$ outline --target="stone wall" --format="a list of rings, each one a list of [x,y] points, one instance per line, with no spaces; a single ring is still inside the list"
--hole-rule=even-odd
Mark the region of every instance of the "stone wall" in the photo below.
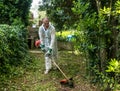
[[[28,43],[29,49],[34,49],[35,47],[34,43],[35,45],[35,40],[39,39],[38,32],[38,28],[34,28],[30,27],[28,29],[28,36],[27,40],[28,38]]]
[[[74,47],[74,46],[72,42],[67,42],[57,41],[58,49],[59,50],[66,50],[73,51]]]

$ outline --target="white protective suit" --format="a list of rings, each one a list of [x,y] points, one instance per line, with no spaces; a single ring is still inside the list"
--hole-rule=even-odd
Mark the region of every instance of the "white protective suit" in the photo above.
[[[55,32],[55,29],[53,25],[49,24],[49,26],[47,30],[46,31],[44,27],[42,24],[39,28],[39,37],[41,41],[41,44],[46,46],[45,47],[46,53],[50,47],[52,49],[52,53],[50,54],[52,54],[51,57],[45,56],[45,68],[48,72],[51,68],[52,66],[51,60],[52,60],[56,61],[53,59],[57,59],[57,44]]]

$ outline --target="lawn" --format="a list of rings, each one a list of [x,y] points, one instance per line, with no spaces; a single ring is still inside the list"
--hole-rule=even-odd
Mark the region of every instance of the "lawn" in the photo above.
[[[29,65],[29,67],[22,69],[24,68],[17,68],[22,70],[19,70],[23,72],[23,74],[18,77],[11,77],[11,79],[3,83],[5,84],[2,84],[0,91],[98,91],[94,86],[90,85],[89,81],[86,79],[85,78],[85,64],[83,60],[83,59],[80,54],[73,54],[72,52],[68,51],[59,51],[59,57],[57,61],[57,63],[59,66],[67,76],[68,78],[73,77],[75,87],[73,88],[72,88],[65,86],[61,86],[60,84],[60,80],[64,79],[64,77],[58,69],[57,68],[56,70],[54,65],[53,68],[50,72],[49,74],[45,75],[44,72],[44,57],[43,53],[38,50],[39,51],[32,51],[30,52],[33,60],[35,61],[33,63]]]

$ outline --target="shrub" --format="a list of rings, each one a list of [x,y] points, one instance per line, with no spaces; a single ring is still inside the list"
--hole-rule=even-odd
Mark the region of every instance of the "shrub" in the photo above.
[[[27,58],[27,47],[28,49],[26,38],[26,33],[25,29],[19,26],[14,26],[4,25],[0,25],[0,72],[4,73],[9,72],[10,65],[11,66],[17,66],[23,63],[23,61],[25,58],[26,56]]]
[[[72,31],[68,30],[68,31],[57,32],[56,35],[57,35],[57,39],[58,41],[67,42],[73,41],[74,38],[75,40],[74,31]],[[69,38],[69,36],[70,36],[70,37]]]

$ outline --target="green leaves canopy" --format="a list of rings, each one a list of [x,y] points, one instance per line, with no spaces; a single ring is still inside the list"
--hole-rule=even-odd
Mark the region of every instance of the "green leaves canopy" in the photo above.
[[[58,30],[60,30],[65,28],[68,29],[66,28],[71,28],[76,19],[75,17],[77,16],[72,12],[71,8],[73,7],[73,1],[75,0],[52,0],[48,2],[49,1],[43,0],[44,1],[44,5],[43,6],[47,12],[47,14]]]
[[[25,25],[28,25],[28,17],[29,11],[32,1],[33,0],[0,0],[0,24],[10,24],[10,25],[14,23],[14,24],[17,23],[21,23]]]

